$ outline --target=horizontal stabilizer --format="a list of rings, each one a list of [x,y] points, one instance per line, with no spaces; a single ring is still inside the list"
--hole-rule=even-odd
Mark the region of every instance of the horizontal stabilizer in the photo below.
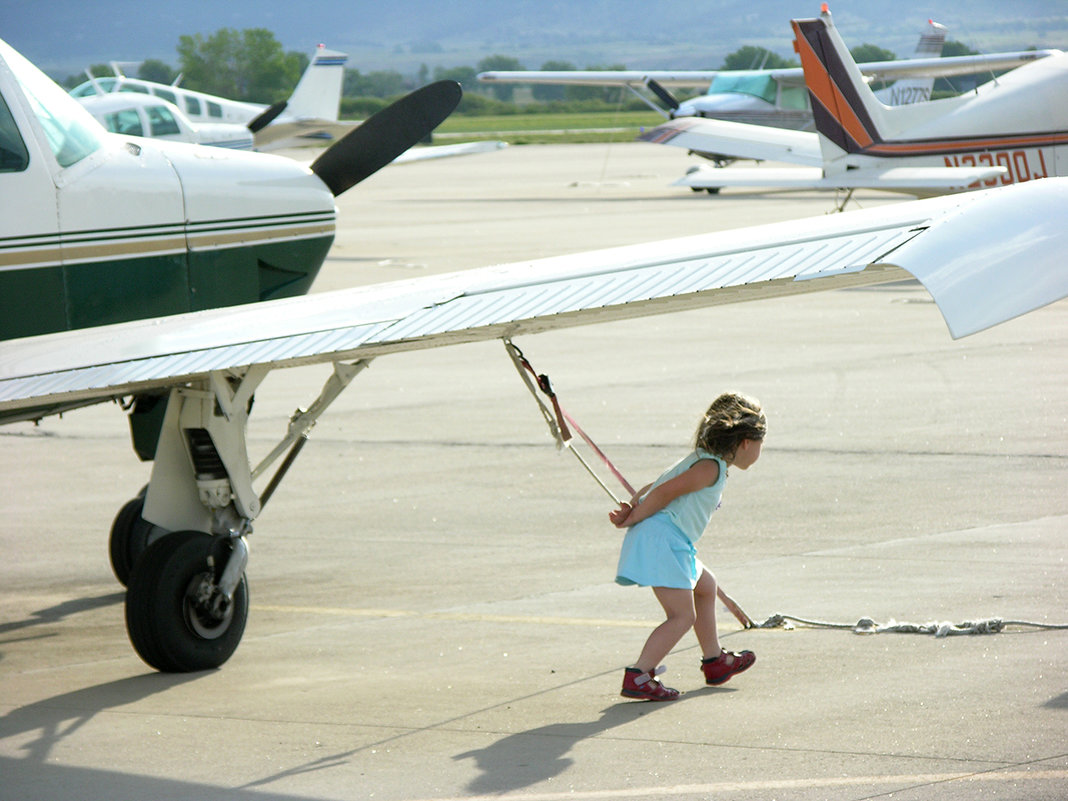
[[[645,132],[638,137],[642,141],[679,147],[702,154],[712,154],[749,159],[780,161],[822,167],[823,159],[817,136],[813,133],[710,119],[688,117],[669,121]]]
[[[865,188],[908,191],[913,190],[949,191],[962,190],[979,181],[995,179],[1007,173],[1004,167],[914,167],[865,168],[824,175],[823,169],[811,167],[753,168],[737,167],[716,168],[703,165],[693,169],[672,184],[697,189],[710,189],[728,187],[740,187],[838,189]]]

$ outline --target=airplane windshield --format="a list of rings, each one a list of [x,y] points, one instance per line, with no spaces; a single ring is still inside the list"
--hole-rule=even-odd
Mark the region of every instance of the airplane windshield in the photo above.
[[[87,111],[43,73],[4,42],[0,40],[0,56],[5,60],[26,96],[46,136],[48,143],[61,167],[68,167],[80,161],[101,147],[103,139],[100,134],[102,129]]]
[[[71,96],[77,98],[94,96],[98,94],[98,87],[104,93],[111,93],[114,89],[117,83],[117,78],[98,78],[94,81],[86,81],[78,86],[70,92]]]
[[[770,75],[757,73],[743,74],[720,73],[716,75],[710,86],[709,94],[722,93],[729,93],[744,94],[754,96],[772,104],[776,103],[777,85]]]

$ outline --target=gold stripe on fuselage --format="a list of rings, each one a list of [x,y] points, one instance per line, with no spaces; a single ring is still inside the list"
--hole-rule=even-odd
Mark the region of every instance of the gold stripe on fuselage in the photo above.
[[[157,256],[189,250],[206,250],[287,240],[299,240],[333,235],[335,228],[333,221],[308,224],[260,226],[154,237],[150,235],[140,235],[89,241],[65,242],[60,246],[54,238],[45,244],[0,251],[0,270],[31,268],[81,262]]]

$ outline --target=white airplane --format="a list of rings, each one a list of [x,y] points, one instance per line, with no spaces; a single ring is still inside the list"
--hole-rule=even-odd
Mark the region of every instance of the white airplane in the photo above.
[[[247,536],[319,416],[372,359],[392,353],[490,339],[505,339],[559,328],[761,298],[918,277],[933,295],[954,337],[967,335],[1068,296],[1067,178],[806,220],[275,300],[266,298],[305,290],[334,233],[334,196],[371,172],[450,112],[460,98],[458,83],[434,83],[367,121],[317,160],[310,172],[283,158],[147,140],[140,146],[102,130],[76,102],[0,40],[0,317],[0,423],[38,419],[87,405],[118,400],[128,411],[136,451],[154,464],[147,490],[124,506],[112,527],[110,550],[117,576],[127,584],[126,621],[132,645],[145,662],[160,671],[196,671],[221,666],[239,646],[248,614]],[[271,454],[253,467],[245,441],[253,394],[272,370],[313,363],[328,366],[322,392],[294,416]]]
[[[819,19],[792,21],[818,132],[790,131],[704,119],[672,120],[640,136],[646,141],[686,148],[690,152],[793,163],[802,166],[790,168],[694,167],[675,184],[715,192],[729,186],[846,189],[869,187],[924,195],[1017,183],[1068,173],[1068,54],[1057,52],[1019,67],[960,96],[899,107],[887,107],[875,98],[824,8]]]
[[[733,71],[661,71],[651,70],[595,71],[489,71],[478,74],[479,81],[494,83],[600,86],[625,86],[667,118],[696,117],[798,130],[812,130],[813,120],[802,68],[782,68],[769,70]],[[864,63],[860,67],[866,80],[895,81],[876,95],[888,105],[902,105],[930,100],[934,78],[1010,69],[1056,51],[1027,51],[944,58],[939,58],[945,38],[945,27],[929,20],[928,28],[921,34],[913,59]],[[708,89],[702,96],[679,102],[664,87]],[[644,86],[658,97],[663,106],[653,103],[637,90]]]
[[[174,105],[195,125],[234,126],[235,136],[250,130],[259,135],[258,146],[280,145],[279,140],[290,140],[296,137],[330,139],[344,135],[354,124],[338,122],[341,92],[347,55],[319,44],[289,100],[272,106],[236,101],[180,87],[127,77],[114,65],[115,77],[91,78],[70,91],[72,96],[84,101],[112,93],[133,93],[158,98]]]
[[[248,127],[223,123],[194,123],[175,106],[159,97],[125,92],[118,92],[82,98],[78,101],[110,132],[126,136],[147,137],[172,141],[242,150],[254,150],[254,134]],[[494,151],[505,148],[507,144],[496,139],[443,145],[417,145],[396,157],[391,163],[398,164]],[[269,150],[280,145],[282,140],[291,140],[290,135],[284,133],[271,140],[275,144]],[[341,123],[336,130],[351,131],[357,124]]]
[[[244,125],[225,123],[194,123],[180,108],[159,96],[125,92],[114,92],[79,98],[81,103],[109,132],[129,136],[145,137],[236,149],[252,150],[254,146],[253,130]]]

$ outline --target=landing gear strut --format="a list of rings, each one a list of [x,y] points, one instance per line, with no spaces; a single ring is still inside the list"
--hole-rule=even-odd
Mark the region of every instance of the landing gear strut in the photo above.
[[[250,468],[245,437],[252,395],[270,369],[262,365],[243,372],[212,372],[208,377],[171,391],[155,448],[152,477],[146,492],[127,503],[116,517],[109,549],[116,576],[127,584],[126,609],[127,632],[136,651],[147,664],[163,672],[187,672],[218,668],[232,656],[243,636],[249,609],[246,567],[248,560],[247,536],[252,533],[252,524],[302,447],[316,419],[370,360],[361,360],[352,364],[334,363],[334,371],[310,409],[294,412],[285,437],[254,470]],[[252,482],[283,454],[287,455],[260,496],[252,489]]]

